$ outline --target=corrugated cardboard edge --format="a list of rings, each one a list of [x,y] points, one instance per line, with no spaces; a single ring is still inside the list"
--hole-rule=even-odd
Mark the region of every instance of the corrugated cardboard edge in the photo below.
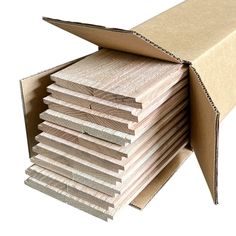
[[[190,98],[191,106],[190,104],[191,112],[191,144],[203,173],[211,193],[214,203],[218,205],[218,154],[219,126],[220,114],[214,103],[209,95],[207,90],[202,81],[199,75],[193,66],[189,66],[190,79]]]
[[[129,204],[141,210],[145,208],[146,206],[154,197],[161,189],[167,182],[176,172],[182,165],[192,153],[192,151],[186,148],[184,148],[184,149],[180,151],[180,153],[176,155],[172,161],[152,180],[152,182]]]

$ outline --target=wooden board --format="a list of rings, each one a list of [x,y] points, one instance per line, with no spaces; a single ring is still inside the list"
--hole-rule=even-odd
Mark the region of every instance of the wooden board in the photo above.
[[[182,148],[187,143],[183,144],[177,148],[178,151],[175,150],[164,157],[158,165],[154,165],[145,172],[136,182],[136,183],[123,194],[113,198],[113,206],[115,206],[115,209],[104,209],[97,205],[86,201],[77,192],[81,193],[81,185],[79,186],[77,185],[79,184],[68,179],[46,170],[46,174],[41,174],[43,169],[39,167],[38,173],[27,172],[33,176],[29,178],[24,182],[29,186],[47,194],[57,199],[67,203],[104,220],[106,220],[109,218],[113,218],[117,210],[118,210],[124,205],[128,204],[155,178],[176,155]],[[95,194],[96,202],[100,201],[99,197]],[[93,192],[95,190],[87,189],[87,191]],[[90,199],[90,201],[93,199],[93,195]],[[82,188],[84,192],[86,192],[83,187]],[[102,195],[99,192],[98,195]]]
[[[111,128],[111,129],[123,132],[130,134],[134,134],[134,131],[130,130],[130,126],[132,126],[134,122],[130,121],[107,114],[101,112],[95,111],[91,109],[82,107],[83,106],[76,105],[54,98],[50,96],[48,96],[44,98],[44,103],[47,104],[49,109],[77,118],[84,120],[106,127]]]
[[[107,168],[101,167],[93,162],[86,161],[78,155],[75,156],[68,154],[72,152],[67,152],[63,151],[63,145],[60,145],[60,148],[58,149],[52,147],[44,144],[39,142],[33,149],[35,153],[39,154],[60,162],[61,163],[76,169],[78,168],[79,170],[95,177],[104,181],[114,184],[117,182],[122,182],[125,177],[125,172],[116,173]],[[156,131],[155,135],[150,136],[149,140],[146,136],[145,142],[140,145],[127,161],[122,164],[128,163],[128,166],[130,166],[132,162],[136,162],[140,155],[148,150],[154,145],[158,147],[170,137],[185,124],[186,124],[188,119],[186,116],[187,113],[181,113],[175,118],[166,126],[161,129]],[[130,159],[134,159],[131,162]]]
[[[134,128],[140,127],[142,123],[140,123],[143,120],[155,110],[169,99],[180,90],[187,85],[188,81],[187,78],[179,83],[171,89],[167,90],[164,94],[162,94],[155,99],[154,104],[152,104],[147,108],[139,114],[138,119],[139,117],[139,123],[131,121],[113,116],[108,113],[106,113],[99,111],[95,111],[89,108],[85,108],[79,105],[75,105],[52,97],[53,96],[48,96],[44,98],[44,102],[48,105],[49,109],[71,116],[77,118],[91,122],[100,125],[116,130],[130,134],[135,134]]]
[[[39,191],[48,195],[61,201],[77,208],[88,213],[101,219],[107,221],[107,219],[112,217],[106,213],[106,210],[95,205],[93,205],[86,201],[67,193],[66,191],[61,190],[56,186],[51,185],[30,177],[25,182],[25,184]]]
[[[188,79],[187,77],[183,79],[178,77],[171,80],[168,84],[168,86],[163,86],[161,93],[157,94],[155,100],[147,108],[143,109],[138,109],[128,106],[108,101],[98,98],[77,92],[72,91],[59,86],[55,84],[51,84],[47,89],[48,92],[51,93],[51,96],[56,99],[72,104],[89,109],[89,110],[96,111],[107,114],[127,120],[136,122],[140,121],[150,114],[154,110],[164,101],[174,95],[180,89],[188,84]]]
[[[148,168],[156,161],[156,158],[159,158],[166,153],[172,149],[170,148],[174,148],[174,143],[182,140],[182,136],[186,140],[188,128],[186,126],[182,129],[180,129],[180,132],[176,132],[176,135],[172,135],[166,142],[160,142],[152,147],[150,150],[145,153],[138,159],[139,161],[131,168],[127,172],[124,177],[126,178],[122,183],[118,183],[115,185],[106,182],[108,181],[103,181],[92,176],[77,169],[68,166],[59,162],[55,158],[53,160],[41,155],[36,155],[38,156],[32,158],[32,162],[43,167],[50,169],[60,174],[79,182],[111,196],[113,196],[117,193],[122,194],[130,184],[133,181]]]
[[[114,102],[138,108],[143,108],[149,105],[157,95],[160,89],[160,86],[164,83],[168,84],[168,79],[185,76],[187,72],[187,66],[180,64],[176,64],[159,60],[121,52],[106,49],[102,49],[67,68],[51,75],[52,80],[62,87],[82,93]]]
[[[39,125],[39,130],[50,134],[66,140],[104,154],[120,160],[124,157],[128,157],[133,153],[144,143],[149,139],[151,139],[153,135],[163,128],[165,126],[170,127],[183,118],[188,115],[188,109],[179,110],[183,106],[181,104],[180,108],[178,106],[171,111],[162,119],[154,125],[147,131],[132,143],[125,146],[121,146],[107,142],[89,135],[85,134],[69,129],[63,127],[49,122],[44,122]]]
[[[132,135],[118,131],[99,125],[63,114],[55,111],[50,110],[50,109],[40,114],[40,118],[47,121],[60,125],[64,127],[78,131],[83,133],[87,133],[92,136],[120,145],[124,145],[127,143],[131,143],[164,117],[173,109],[180,104],[183,106],[187,106],[185,100],[188,95],[188,88],[183,88],[157,109],[150,114],[147,118],[137,124],[133,129],[135,129],[135,135]]]

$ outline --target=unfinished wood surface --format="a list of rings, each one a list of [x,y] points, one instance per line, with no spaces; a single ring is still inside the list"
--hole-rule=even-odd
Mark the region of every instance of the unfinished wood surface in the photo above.
[[[125,145],[126,143],[130,143],[133,137],[131,135],[117,131],[86,121],[76,118],[75,118],[49,109],[44,112],[40,114],[40,118],[47,121],[57,124],[70,129],[78,131],[82,133],[88,134],[94,137],[96,137],[118,145]]]
[[[69,129],[63,127],[49,122],[44,122],[39,125],[39,129],[42,131],[58,137],[74,143],[96,151],[112,157],[120,160],[124,157],[127,157],[134,153],[138,148],[148,140],[152,138],[152,136],[160,130],[165,126],[167,130],[169,126],[172,127],[172,123],[174,125],[182,119],[188,115],[188,109],[182,109],[181,111],[182,103],[181,106],[178,106],[171,111],[163,118],[142,135],[138,138],[132,143],[125,146],[121,146],[107,142],[89,135],[85,134]]]
[[[128,155],[118,150],[122,149],[121,148],[121,146],[102,140],[92,136],[69,129],[59,125],[54,124],[50,122],[44,121],[44,122],[38,125],[39,130],[56,136],[85,147],[110,156],[119,160],[123,159],[122,158],[127,156]]]
[[[99,207],[79,198],[67,193],[66,191],[61,190],[56,186],[50,185],[38,180],[31,177],[29,177],[25,182],[25,184],[35,189],[52,197],[61,201],[77,208],[88,213],[101,219],[107,221],[109,217],[110,218],[112,219],[112,217],[105,212],[107,211],[100,207]]]
[[[104,168],[92,162],[89,162],[77,156],[71,155],[58,149],[52,147],[44,144],[40,143],[33,147],[33,151],[38,154],[45,156],[53,160],[57,161],[61,163],[79,170],[101,180],[114,184],[117,182],[121,182],[121,174],[111,171],[107,168]]]
[[[97,205],[101,200],[98,196],[99,194],[101,197],[101,192],[89,199],[91,201],[95,200],[96,204],[88,202],[83,199],[83,195],[79,194],[77,193],[81,193],[81,186],[77,183],[58,175],[52,172],[46,170],[46,176],[39,174],[43,172],[39,170],[36,174],[36,178],[32,177],[28,178],[25,182],[26,184],[47,194],[51,196],[87,212],[98,217],[102,219],[113,218],[116,212],[123,206],[128,204],[155,178],[176,155],[178,151],[182,149],[186,143],[182,143],[175,151],[173,151],[164,157],[163,158],[158,165],[154,165],[145,172],[143,174],[131,187],[127,189],[123,195],[118,195],[112,198],[108,196],[105,201],[109,202],[113,204],[114,209],[107,210],[107,208],[104,209]],[[95,190],[89,189],[86,190],[91,193]],[[82,186],[82,191],[86,192],[83,187]],[[67,200],[64,196],[68,196]],[[69,199],[68,198],[72,198],[73,200]],[[44,180],[45,182],[40,181]],[[96,200],[93,198],[97,198]],[[86,206],[84,209],[84,205]],[[34,175],[33,173],[30,174]],[[70,204],[75,203],[77,204]]]
[[[36,164],[40,166],[53,171],[61,175],[71,179],[82,184],[97,190],[110,196],[115,196],[115,194],[120,194],[120,191],[116,188],[118,187],[114,185],[104,181],[98,179],[78,170],[56,161],[42,155],[37,155],[31,158],[32,163]]]
[[[35,165],[33,165],[26,170],[26,174],[36,179],[47,183],[53,180],[55,184],[58,183],[57,186],[60,184],[60,188],[61,190],[65,190],[70,194],[77,196],[89,202],[93,202],[94,204],[107,210],[108,210],[109,207],[114,207],[113,198],[108,195],[105,194],[86,186],[74,181],[70,179],[55,173],[42,167]]]
[[[91,122],[100,125],[116,130],[130,134],[135,134],[134,128],[140,127],[142,123],[135,122],[113,116],[108,113],[100,112],[92,110],[94,109],[87,108],[60,100],[52,97],[53,96],[47,96],[44,100],[45,104],[47,104],[50,109],[70,116]],[[169,89],[162,94],[160,94],[150,106],[140,113],[138,117],[140,122],[143,120],[155,110],[169,99],[180,90],[187,85],[188,81],[186,78],[170,89]]]
[[[105,166],[105,168],[99,166],[92,162],[87,161],[82,158],[76,151],[76,155],[70,155],[71,152],[64,152],[63,145],[53,146],[58,148],[56,148],[40,143],[35,146],[33,150],[36,153],[54,160],[85,173],[99,179],[104,181],[115,185],[117,181],[118,182],[124,182],[131,174],[135,172],[136,168],[143,164],[143,163],[151,154],[165,143],[174,134],[178,131],[178,134],[174,138],[172,142],[179,138],[183,133],[187,131],[187,128],[182,128],[187,122],[187,118],[183,117],[180,121],[179,117],[175,122],[162,129],[158,132],[149,140],[138,149],[129,159],[122,163],[124,166],[125,171],[119,173],[115,173]],[[74,154],[74,150],[72,153]],[[145,153],[150,152],[147,154]],[[126,172],[129,171],[129,173]]]
[[[120,160],[115,159],[108,156],[89,149],[60,138],[57,137],[43,132],[43,133],[40,134],[36,136],[36,140],[39,142],[49,146],[53,147],[71,155],[75,155],[82,159],[103,167],[105,167],[111,170],[112,171],[117,172],[120,170],[124,170],[124,164],[126,161],[126,159]]]
[[[125,119],[116,117],[109,114],[104,113],[92,110],[92,109],[81,107],[83,106],[73,105],[73,104],[56,99],[50,96],[48,96],[44,98],[44,103],[47,104],[49,109],[77,118],[91,122],[95,124],[101,125],[112,129],[130,134],[134,134],[134,132],[130,128],[134,122],[126,120]]]
[[[51,75],[51,79],[59,85],[68,89],[114,102],[138,108],[144,108],[144,106],[148,106],[157,95],[161,85],[170,79],[178,77],[184,77],[187,73],[187,66],[180,64],[176,64],[159,60],[121,52],[106,49],[102,49],[67,68]]]
[[[137,122],[138,118],[134,115],[138,113],[139,113],[141,109],[134,108],[129,106],[116,103],[92,96],[85,94],[73,91],[59,86],[54,83],[47,87],[47,91],[52,94],[51,95],[51,96],[60,100],[87,108],[97,111],[103,112],[111,115],[114,116],[126,119],[132,121]]]
[[[150,114],[154,110],[165,100],[172,96],[179,90],[183,87],[187,85],[188,81],[187,77],[183,79],[181,78],[175,78],[169,81],[168,85],[164,86],[161,92],[157,94],[155,99],[147,108],[143,109],[139,109],[133,108],[129,106],[124,105],[115,103],[91,96],[77,92],[72,91],[59,86],[55,84],[50,85],[47,89],[51,94],[52,97],[68,103],[69,103],[95,111],[101,112],[113,116],[136,122],[140,121]]]
[[[184,125],[184,127],[176,131],[176,135],[169,132],[168,141],[164,136],[161,141],[154,145],[148,150],[140,155],[140,157],[135,157],[137,162],[133,161],[132,163],[128,162],[126,165],[127,167],[127,171],[123,177],[122,183],[117,183],[114,185],[101,180],[94,177],[77,169],[68,166],[59,162],[60,161],[55,159],[53,160],[42,155],[38,155],[32,158],[32,162],[39,165],[52,170],[67,177],[107,194],[113,196],[117,193],[122,194],[129,186],[132,183],[145,171],[157,161],[161,156],[175,148],[175,143],[181,141],[186,140],[188,136],[188,127]],[[133,165],[131,169],[131,164]]]
[[[83,133],[87,133],[92,136],[120,145],[124,145],[127,143],[131,143],[139,137],[156,123],[160,120],[173,109],[180,104],[182,106],[186,106],[187,102],[184,101],[188,96],[188,88],[184,87],[169,99],[163,104],[151,113],[150,115],[140,122],[136,123],[137,124],[131,128],[135,130],[135,135],[132,135],[118,131],[99,125],[70,116],[54,111],[49,109],[43,113],[40,114],[41,119],[60,125],[64,127],[72,129]]]

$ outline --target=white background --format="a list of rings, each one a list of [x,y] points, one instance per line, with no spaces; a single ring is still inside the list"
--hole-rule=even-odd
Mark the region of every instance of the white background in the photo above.
[[[217,207],[213,203],[203,176],[194,155],[189,158],[180,169],[142,212],[128,206],[122,209],[114,220],[107,223],[34,190],[24,185],[23,182],[26,177],[24,171],[30,164],[28,157],[27,148],[19,86],[19,79],[86,54],[96,50],[96,46],[76,37],[42,21],[41,16],[93,23],[109,26],[128,29],[180,2],[176,0],[134,1],[93,1],[89,0],[83,1],[28,1],[24,0],[18,1],[8,0],[0,3],[0,36],[1,84],[0,101],[1,105],[0,126],[1,167],[0,172],[1,189],[0,196],[0,235],[117,235],[141,235],[145,234],[166,235],[236,235],[236,158],[235,151],[236,143],[235,139],[236,127],[236,108],[222,123],[220,129],[219,182],[219,199],[220,203]]]

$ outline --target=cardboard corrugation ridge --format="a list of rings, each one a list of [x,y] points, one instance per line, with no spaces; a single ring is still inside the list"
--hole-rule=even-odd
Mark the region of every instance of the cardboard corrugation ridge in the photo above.
[[[139,33],[135,31],[132,31],[133,35],[134,34],[149,44],[153,45],[154,47],[159,49],[163,51],[165,53],[169,55],[179,61],[180,63],[191,64],[191,62],[183,60],[178,57],[172,53],[160,46],[156,43],[155,43]]]

